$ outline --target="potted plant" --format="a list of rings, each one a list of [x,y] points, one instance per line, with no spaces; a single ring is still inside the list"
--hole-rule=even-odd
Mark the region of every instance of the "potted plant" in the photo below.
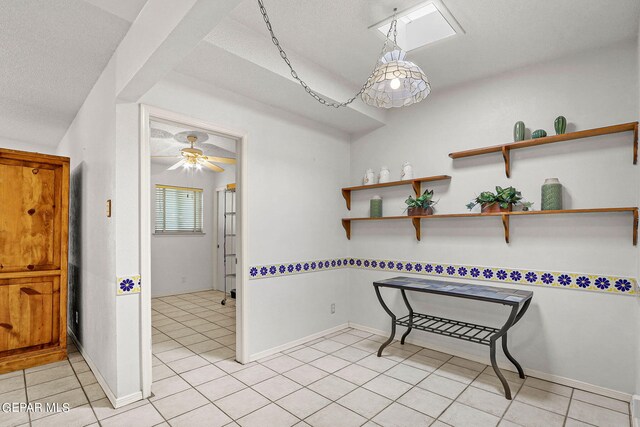
[[[512,211],[513,206],[521,203],[522,197],[521,192],[512,187],[504,188],[496,186],[496,192],[487,191],[483,192],[466,206],[470,210],[478,204],[481,204],[481,213],[487,213],[508,212]]]
[[[433,206],[438,202],[433,200],[434,192],[427,189],[423,194],[415,199],[411,196],[404,202],[407,204],[407,210],[408,216],[416,216],[433,215]]]

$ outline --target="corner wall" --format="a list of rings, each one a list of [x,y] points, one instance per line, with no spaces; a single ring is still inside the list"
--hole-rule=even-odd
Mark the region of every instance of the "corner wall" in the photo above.
[[[248,214],[248,258],[245,265],[287,262],[347,255],[347,244],[336,214],[343,203],[338,190],[348,179],[349,138],[345,134],[226,91],[213,88],[186,77],[175,74],[157,85],[144,96],[141,102],[225,127],[244,130],[247,134]],[[248,318],[249,354],[253,355],[348,322],[347,273],[344,269],[317,274],[300,275],[293,277],[251,280],[245,285]],[[336,303],[336,314],[331,314],[330,305]]]
[[[57,148],[57,154],[71,157],[70,244],[69,273],[69,315],[68,324],[86,355],[91,361],[114,395],[117,389],[115,279],[115,218],[106,218],[105,205],[107,199],[113,199],[115,192],[115,150],[116,128],[115,93],[115,61],[111,60],[91,91]],[[74,322],[77,311],[78,323]]]
[[[638,71],[636,42],[632,42],[533,66],[441,91],[435,81],[432,94],[421,104],[391,112],[387,126],[354,141],[351,147],[351,186],[360,182],[366,168],[391,167],[392,179],[398,179],[401,163],[411,160],[416,176],[451,174],[451,182],[430,183],[426,187],[436,190],[437,213],[466,213],[465,204],[482,191],[512,185],[519,189],[540,210],[540,187],[546,177],[558,177],[565,187],[565,208],[638,206],[640,190],[640,166],[632,165],[632,134],[625,133],[513,151],[511,155],[512,177],[506,179],[502,157],[494,154],[452,161],[449,152],[510,142],[514,122],[522,119],[530,130],[542,128],[552,135],[555,116],[565,115],[572,131],[638,120]],[[422,222],[422,241],[417,243],[410,222],[353,223],[349,252],[351,257],[485,266],[632,277],[638,277],[638,248],[631,245],[632,216],[606,214],[511,218],[511,243],[505,245],[501,221],[490,218],[443,219]],[[509,336],[512,352],[526,368],[630,394],[636,389],[638,326],[636,297],[555,288],[503,284],[535,292],[530,310]],[[376,301],[371,284],[374,280],[407,273],[390,273],[350,270],[351,321],[373,328],[388,330],[389,319]],[[415,296],[417,310],[494,325],[506,319],[506,313],[492,306],[444,298]],[[411,187],[354,193],[351,213],[342,208],[345,216],[368,216],[368,199],[378,192],[384,199],[384,215],[401,215]],[[414,331],[412,336],[434,346],[488,360],[488,353],[484,347]],[[385,293],[395,309],[405,311],[399,294]]]

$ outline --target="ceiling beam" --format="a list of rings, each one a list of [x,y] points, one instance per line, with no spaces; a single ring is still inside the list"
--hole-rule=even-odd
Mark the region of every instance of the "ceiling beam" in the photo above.
[[[283,61],[265,29],[265,34],[259,33],[235,20],[228,18],[219,24],[205,39],[209,43],[228,52],[267,70],[300,86],[298,82],[292,76],[289,69]],[[301,78],[319,94],[333,101],[342,102],[352,97],[360,88],[342,77],[331,72],[307,57],[291,51],[287,51],[294,67]],[[376,123],[380,126],[386,125],[386,113],[383,109],[374,108],[363,103],[359,97],[346,108],[360,116],[366,117],[367,121]],[[310,96],[308,102],[316,102]],[[363,81],[369,76],[363,76]],[[302,87],[298,90],[303,91]]]
[[[203,38],[235,8],[242,0],[213,1],[209,0],[148,0],[115,52],[117,60],[116,93],[118,100],[129,102],[135,102],[154,85],[179,64]]]

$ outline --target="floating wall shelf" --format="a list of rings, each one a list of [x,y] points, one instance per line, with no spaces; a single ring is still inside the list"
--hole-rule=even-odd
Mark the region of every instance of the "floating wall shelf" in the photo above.
[[[510,150],[519,149],[559,142],[624,132],[633,131],[633,164],[637,164],[638,150],[638,121],[634,122],[568,133],[527,140],[506,144],[480,148],[450,153],[449,157],[455,159],[493,153],[502,153],[505,164],[506,177],[510,177]]]
[[[565,214],[604,213],[632,213],[633,217],[632,232],[632,241],[634,246],[637,245],[638,217],[638,207],[622,207],[620,208],[605,208],[583,209],[552,210],[542,211],[524,211],[497,213],[472,213],[450,214],[437,214],[426,216],[393,216],[377,218],[361,217],[363,218],[346,218],[342,219],[342,224],[345,229],[347,238],[351,239],[351,222],[356,221],[404,220],[410,220],[415,229],[416,237],[418,241],[421,239],[421,219],[458,218],[483,217],[500,217],[503,223],[505,239],[506,243],[509,243],[509,220],[511,216],[552,215]]]
[[[391,182],[357,186],[342,188],[342,194],[346,202],[347,209],[351,210],[351,192],[354,191],[367,190],[371,189],[396,186],[407,185],[411,184],[417,198],[421,195],[421,183],[424,182],[447,180],[452,178],[447,175],[439,175],[437,176],[423,177],[410,180],[396,181]],[[374,220],[379,218],[370,218]]]

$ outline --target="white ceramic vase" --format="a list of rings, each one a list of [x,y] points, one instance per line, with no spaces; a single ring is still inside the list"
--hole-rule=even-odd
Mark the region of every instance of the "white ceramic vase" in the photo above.
[[[379,174],[379,178],[378,182],[381,183],[385,183],[390,182],[390,173],[388,167],[384,166],[382,166]]]
[[[405,162],[402,166],[401,180],[410,180],[414,178],[413,170],[412,166],[409,162]]]
[[[365,175],[363,179],[363,184],[366,185],[370,185],[375,184],[375,175],[372,169],[367,169]]]

